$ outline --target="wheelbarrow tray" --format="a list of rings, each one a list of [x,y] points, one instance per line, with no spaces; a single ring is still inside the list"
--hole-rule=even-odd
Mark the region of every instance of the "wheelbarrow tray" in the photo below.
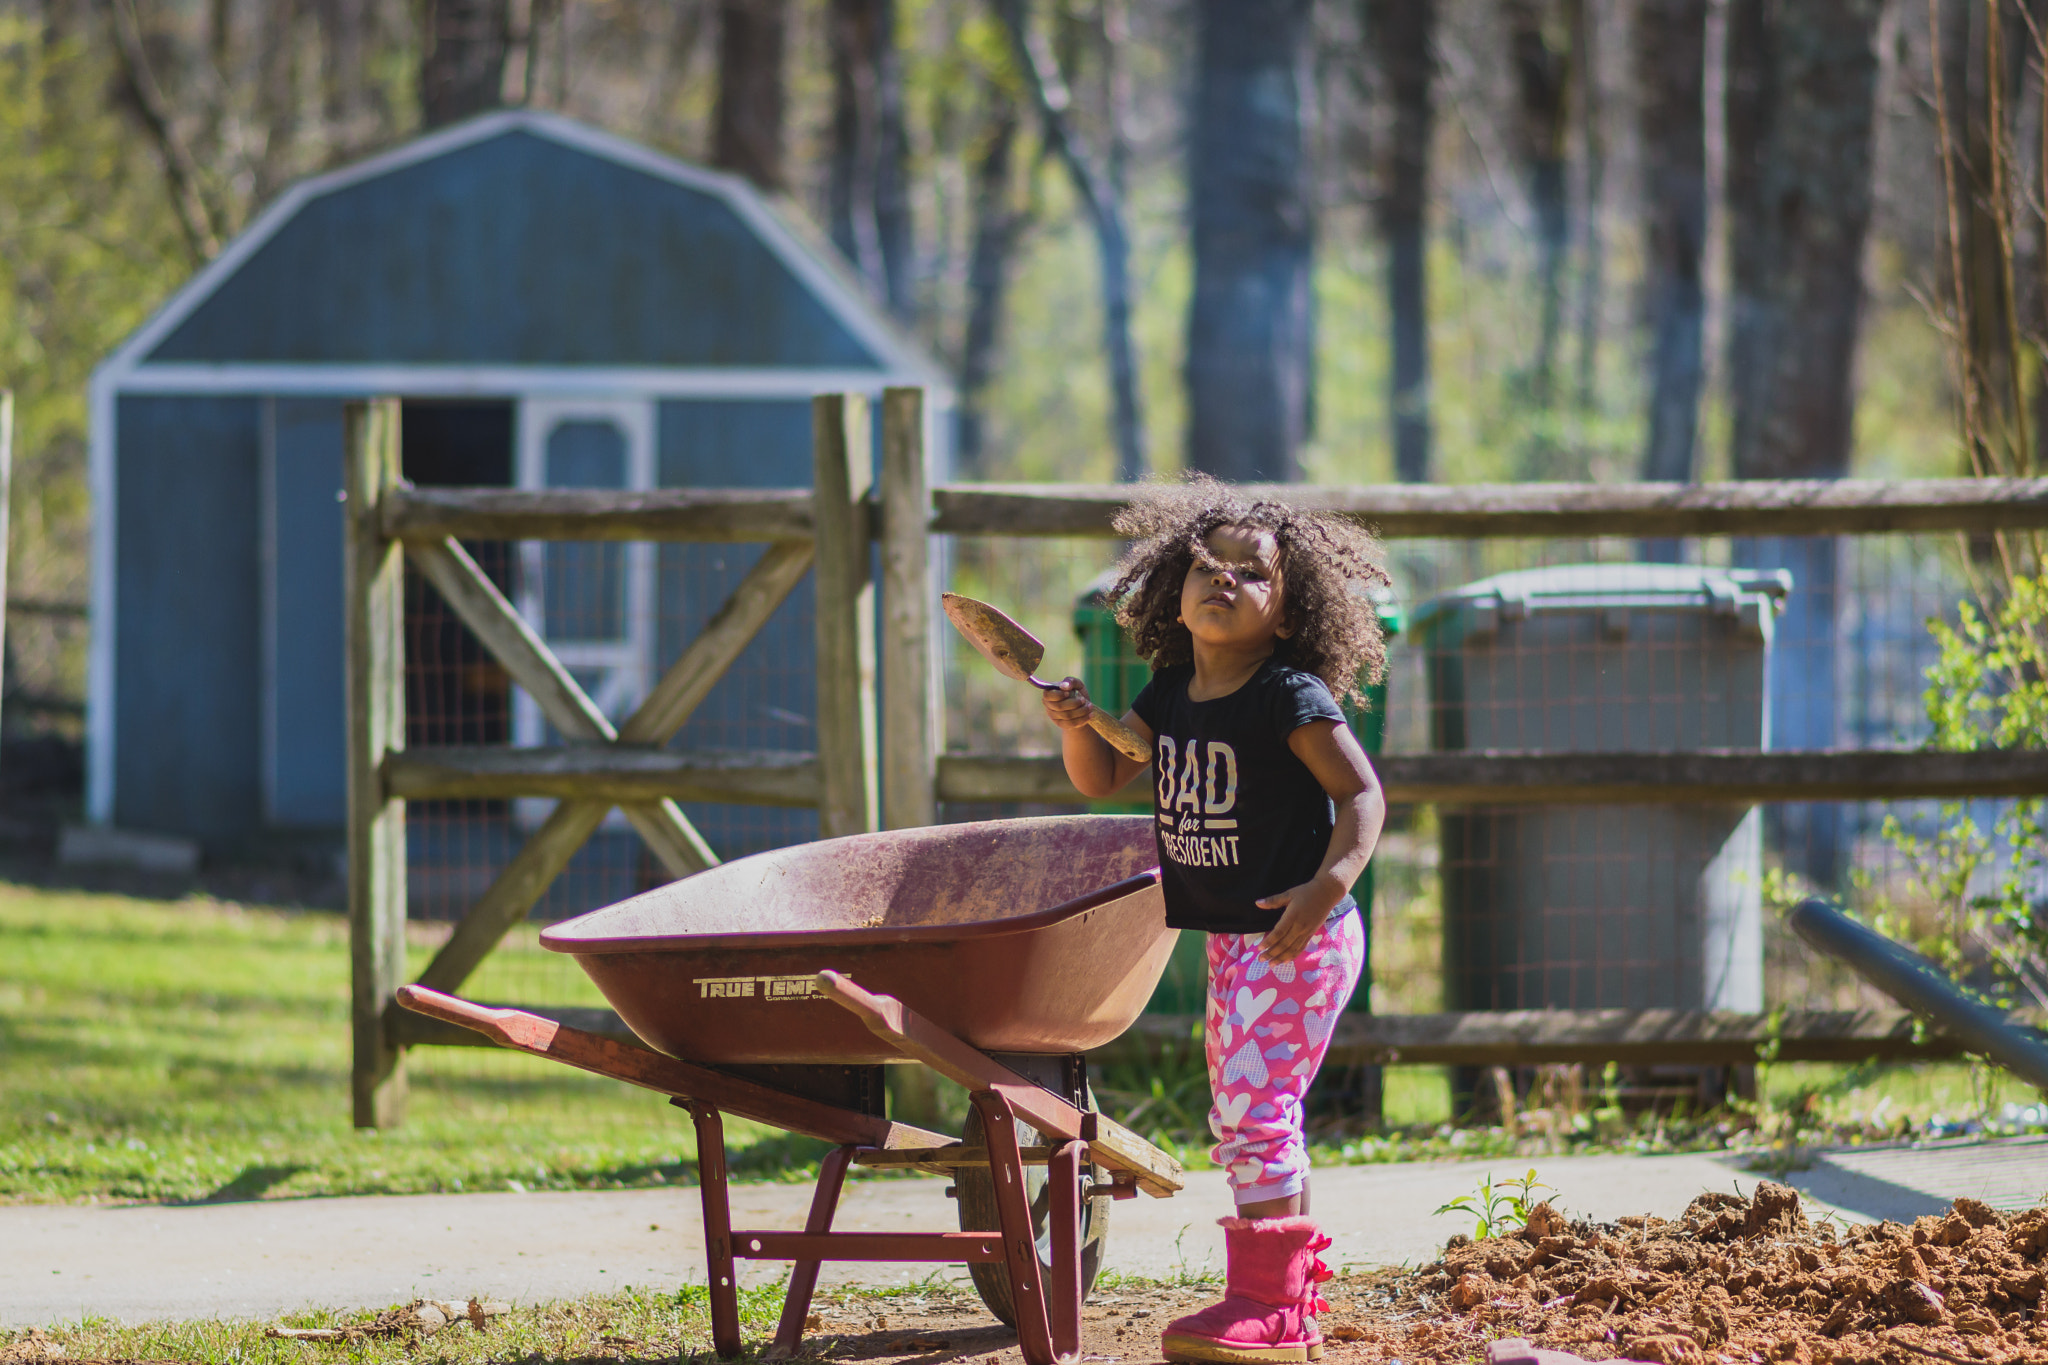
[[[636,1036],[668,1056],[709,1064],[876,1064],[906,1060],[819,990],[819,971],[837,971],[869,990],[901,999],[934,1024],[984,1052],[1070,1054],[1103,1045],[1127,1030],[1148,1002],[1178,935],[1165,924],[1150,820],[1135,816],[1077,816],[983,822],[854,836],[757,854],[550,927],[540,935],[544,947],[574,956]]]

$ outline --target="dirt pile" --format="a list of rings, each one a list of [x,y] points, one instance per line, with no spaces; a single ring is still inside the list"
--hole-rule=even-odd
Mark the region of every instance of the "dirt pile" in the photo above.
[[[1795,1190],[1764,1182],[1746,1200],[1734,1194],[1703,1194],[1675,1222],[1647,1216],[1606,1224],[1571,1222],[1548,1204],[1537,1207],[1522,1232],[1477,1242],[1455,1237],[1440,1262],[1402,1280],[1396,1294],[1424,1320],[1408,1327],[1403,1354],[1411,1359],[1468,1355],[1475,1341],[1512,1335],[1595,1359],[1619,1357],[1678,1365],[1852,1365],[1917,1357],[1989,1362],[2048,1361],[2047,1208],[2005,1217],[1976,1200],[1958,1199],[1946,1216],[1842,1230],[1806,1219]]]

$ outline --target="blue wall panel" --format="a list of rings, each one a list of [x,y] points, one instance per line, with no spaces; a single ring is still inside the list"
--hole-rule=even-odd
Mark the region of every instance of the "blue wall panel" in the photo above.
[[[271,633],[274,696],[269,761],[270,819],[282,827],[340,829],[346,822],[345,667],[344,654],[343,509],[338,496],[344,484],[343,404],[337,400],[277,399],[272,407],[274,560]]]
[[[776,365],[874,367],[877,359],[823,307],[721,199],[526,132],[512,131],[323,195],[306,205],[152,353],[154,361],[590,364],[644,366]]]
[[[814,585],[807,575],[711,692],[677,737],[677,747],[696,749],[815,749]],[[812,481],[810,403],[801,401],[666,401],[659,406],[657,481],[667,487],[809,487]],[[660,557],[658,667],[668,666],[764,552],[756,545],[664,545]],[[817,837],[817,813],[808,809],[691,805],[684,808],[722,858],[732,858]]]
[[[239,841],[260,824],[259,513],[260,401],[253,398],[123,397],[118,406],[115,757],[115,823],[196,837],[217,847]]]

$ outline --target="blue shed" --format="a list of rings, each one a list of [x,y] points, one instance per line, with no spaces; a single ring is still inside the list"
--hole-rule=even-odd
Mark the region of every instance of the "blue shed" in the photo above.
[[[481,117],[292,188],[103,363],[92,380],[91,472],[96,526],[88,710],[88,815],[96,822],[193,837],[218,854],[296,841],[336,842],[345,823],[342,628],[342,413],[347,400],[383,394],[402,397],[405,473],[413,482],[530,487],[803,487],[811,481],[810,397],[819,392],[920,384],[943,395],[945,376],[870,305],[844,264],[748,185],[550,114],[510,110]],[[756,546],[475,546],[602,707],[625,714],[760,553]],[[413,743],[544,742],[544,722],[419,588],[408,602],[409,724]],[[706,747],[811,748],[812,682],[808,583],[791,598],[676,741]],[[494,819],[442,811],[443,852],[425,857],[414,899],[463,903],[480,891],[533,811],[501,810]],[[802,837],[811,812],[692,811],[723,856]]]

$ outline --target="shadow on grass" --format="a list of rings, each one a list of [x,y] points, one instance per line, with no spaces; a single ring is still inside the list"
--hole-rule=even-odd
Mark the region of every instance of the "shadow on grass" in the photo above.
[[[186,1205],[199,1205],[257,1201],[268,1191],[312,1167],[304,1164],[285,1165],[251,1165],[211,1193],[199,1199],[173,1202]]]
[[[739,1149],[728,1151],[728,1168],[732,1178],[789,1181],[815,1176],[824,1155],[832,1150],[832,1145],[821,1140],[784,1132],[770,1135]],[[694,1179],[695,1166],[693,1162],[690,1168]]]

